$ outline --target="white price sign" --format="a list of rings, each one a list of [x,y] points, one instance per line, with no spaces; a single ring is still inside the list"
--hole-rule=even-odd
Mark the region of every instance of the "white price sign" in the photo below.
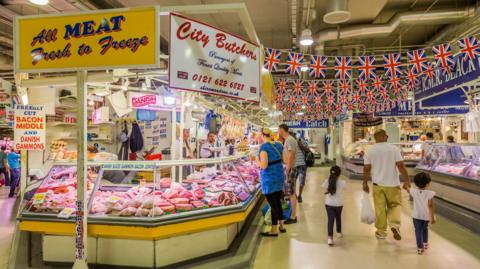
[[[260,50],[259,46],[246,40],[208,25],[177,14],[170,14],[170,41],[169,86],[176,89],[193,91],[258,102],[260,94]]]
[[[14,130],[15,150],[45,150],[45,122],[46,124],[45,115],[45,106],[29,105],[16,105],[15,110],[14,126]]]

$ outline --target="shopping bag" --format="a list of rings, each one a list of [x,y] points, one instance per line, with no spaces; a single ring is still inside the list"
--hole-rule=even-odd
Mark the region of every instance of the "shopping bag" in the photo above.
[[[367,192],[363,192],[361,200],[361,222],[368,224],[372,224],[376,221],[375,212],[370,201],[369,195]]]
[[[291,212],[291,206],[290,201],[284,200],[281,201],[281,202],[283,214],[285,220],[289,218],[290,218]],[[268,203],[267,203],[262,210],[262,213],[264,217],[264,224],[269,225],[271,225],[271,209]]]

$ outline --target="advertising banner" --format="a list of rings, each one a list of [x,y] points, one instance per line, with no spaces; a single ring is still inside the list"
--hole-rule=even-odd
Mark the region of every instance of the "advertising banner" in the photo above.
[[[203,23],[175,14],[170,14],[170,40],[169,87],[176,89],[200,92],[250,101],[258,102],[260,94],[260,73],[261,59],[259,46],[246,40]]]
[[[15,72],[48,72],[82,70],[101,69],[143,67],[159,67],[159,12],[157,7],[146,7],[142,8],[118,9],[66,14],[15,17]]]
[[[390,109],[392,110],[375,112],[375,116],[379,117],[400,116],[412,116],[413,114],[413,104],[412,100],[407,100],[409,101],[404,101],[397,104],[394,108]]]
[[[414,92],[415,100],[418,101],[436,94],[440,94],[445,91],[449,91],[457,86],[476,80],[480,77],[480,57],[478,57],[474,60],[470,61],[464,61],[460,55],[454,57],[457,67],[454,72],[448,74],[444,74],[440,69],[436,69],[432,79],[427,79],[427,76],[423,75],[421,78],[419,85],[416,86]]]
[[[287,125],[290,128],[302,129],[321,128],[328,128],[329,126],[329,121],[328,119],[324,119],[322,120],[316,120],[310,121],[302,120],[298,120],[284,121],[283,123]]]
[[[468,113],[469,109],[467,104],[465,103],[467,99],[465,91],[468,91],[468,87],[460,87],[455,89],[447,91],[439,95],[436,95],[418,102],[416,102],[415,111],[415,115],[442,115],[463,114]]]
[[[14,135],[15,147],[16,150],[45,150],[45,130],[46,126],[45,114],[45,110],[44,106],[22,105],[16,105],[15,110]]]

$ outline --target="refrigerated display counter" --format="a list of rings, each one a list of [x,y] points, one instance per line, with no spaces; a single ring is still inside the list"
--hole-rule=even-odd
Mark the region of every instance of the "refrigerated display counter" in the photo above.
[[[246,159],[246,154],[236,156],[214,159],[150,162],[103,162],[89,163],[87,184],[89,261],[95,258],[96,263],[102,265],[151,267],[156,266],[164,266],[227,250],[251,214],[256,211],[260,195],[259,171],[257,166]],[[74,229],[76,190],[76,166],[54,166],[29,200],[25,202],[20,217],[20,230],[29,232],[42,233],[43,261],[50,263],[59,263],[70,262],[74,253]],[[165,170],[171,171],[174,166],[185,172],[182,180],[173,180],[169,177],[161,177]],[[114,253],[105,254],[105,247],[117,249]],[[143,250],[132,257],[131,248]],[[163,255],[168,250],[169,255]]]
[[[437,193],[436,197],[438,201],[438,212],[450,219],[480,234],[480,145],[476,144],[451,144],[434,144],[425,155],[416,168],[417,172],[421,171],[430,174],[432,180],[430,188]]]

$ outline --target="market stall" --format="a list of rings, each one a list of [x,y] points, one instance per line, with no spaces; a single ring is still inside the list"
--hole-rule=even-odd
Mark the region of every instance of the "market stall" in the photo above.
[[[78,72],[76,77],[53,77],[21,80],[19,86],[28,89],[29,104],[42,111],[46,128],[38,150],[29,152],[27,169],[30,178],[19,217],[21,231],[41,234],[43,262],[80,264],[93,263],[103,265],[152,267],[170,265],[221,252],[226,251],[256,210],[260,196],[258,168],[248,160],[249,147],[242,146],[241,141],[259,129],[258,124],[250,122],[245,110],[260,100],[260,47],[255,44],[178,14],[171,14],[171,31],[176,32],[187,24],[204,29],[204,33],[214,36],[219,31],[232,44],[245,44],[246,54],[199,44],[194,40],[177,37],[169,40],[176,50],[168,56],[169,73],[162,66],[158,52],[158,8],[136,8],[95,13],[94,20],[109,16],[113,18],[111,27],[119,28],[113,37],[126,37],[137,25],[128,23],[139,16],[147,18],[148,25],[142,38],[149,38],[149,43],[141,43],[136,50],[119,50],[126,59],[118,62],[111,57],[93,67],[81,57],[74,65],[75,70],[98,70],[114,68],[135,68],[94,73]],[[73,66],[53,67],[48,62],[41,61],[32,65],[25,49],[20,49],[18,69],[27,72],[69,71]],[[190,62],[209,54],[212,62],[234,71],[226,77],[223,68],[212,70],[209,64],[194,67]],[[48,17],[55,25],[62,20],[72,24],[91,14],[81,14]],[[28,17],[19,19],[19,25],[30,25],[44,18]],[[83,46],[78,52],[83,56],[94,58]],[[185,58],[185,52],[198,45],[200,49]],[[132,255],[132,245],[144,250],[141,254]],[[215,152],[207,158],[201,153],[204,148]],[[136,61],[128,62],[132,52],[145,58],[135,56]],[[102,28],[96,34],[101,37],[109,32]],[[67,28],[67,35],[77,35],[76,30]],[[105,252],[109,248],[119,249],[113,253]],[[144,70],[145,67],[155,67],[161,70]],[[186,71],[180,69],[187,66],[195,69]],[[232,61],[224,62],[225,57],[231,57]],[[184,78],[182,72],[193,74]],[[209,133],[216,134],[210,142]],[[87,34],[85,42],[92,42]],[[19,41],[27,39],[21,34]],[[172,255],[164,256],[165,250]]]

